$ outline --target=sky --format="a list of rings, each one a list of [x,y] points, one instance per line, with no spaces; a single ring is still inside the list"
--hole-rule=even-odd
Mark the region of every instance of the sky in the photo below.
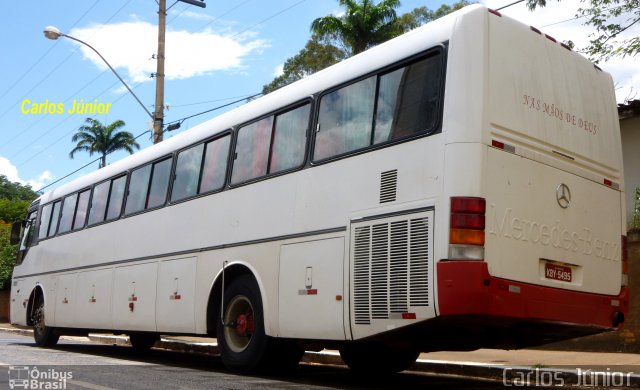
[[[154,0],[59,0],[52,2],[7,2],[0,16],[0,23],[3,27],[0,43],[0,172],[11,180],[30,185],[36,190],[53,183],[53,188],[96,169],[99,163],[88,164],[100,156],[77,153],[72,160],[68,155],[74,145],[70,138],[90,115],[106,124],[122,119],[127,124],[123,129],[137,136],[142,149],[152,145],[149,116],[98,56],[85,46],[65,38],[54,41],[44,38],[43,31],[46,26],[54,26],[64,33],[87,42],[102,54],[152,113],[155,99],[155,80],[149,76],[156,68],[158,6]],[[342,12],[336,0],[228,0],[223,2],[206,0],[206,9],[178,2],[169,9],[167,16],[165,103],[165,123],[225,105],[230,105],[184,121],[180,129],[164,135],[166,139],[243,103],[232,103],[257,93],[277,75],[286,59],[296,54],[310,37],[309,27],[314,18]],[[585,46],[592,30],[573,18],[580,4],[578,0],[550,1],[547,7],[530,13],[522,2],[502,9],[502,13],[538,28],[561,41],[572,40],[578,47]],[[634,59],[628,57],[599,64],[613,75],[618,103],[635,96],[640,89],[640,68],[634,64]],[[88,115],[69,113],[74,101],[110,105],[107,113]],[[403,0],[398,15],[423,5],[435,10],[442,1]],[[489,8],[499,8],[510,4],[512,0],[482,0]],[[108,156],[109,163],[125,157],[127,153],[119,152]],[[640,34],[639,28],[633,28],[627,34]],[[78,170],[66,179],[61,178]]]

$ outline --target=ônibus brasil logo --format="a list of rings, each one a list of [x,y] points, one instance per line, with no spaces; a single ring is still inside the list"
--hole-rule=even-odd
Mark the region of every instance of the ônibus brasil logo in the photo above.
[[[62,371],[51,368],[41,370],[37,367],[21,366],[10,366],[8,371],[9,377],[9,385],[10,389],[23,389],[36,390],[45,389],[58,390],[67,388],[67,381],[72,379],[73,376],[71,371]]]

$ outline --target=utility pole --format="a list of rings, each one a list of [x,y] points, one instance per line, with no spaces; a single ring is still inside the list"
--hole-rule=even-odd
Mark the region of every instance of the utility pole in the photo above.
[[[159,0],[159,7],[158,44],[158,48],[156,56],[157,63],[156,78],[156,92],[154,118],[153,122],[154,134],[154,144],[160,143],[163,139],[164,107],[164,87],[165,71],[164,67],[165,63],[165,40],[166,18],[166,0]]]
[[[164,115],[164,92],[165,70],[165,41],[166,19],[167,8],[166,7],[166,0],[158,0],[159,7],[158,16],[159,14],[158,35],[158,49],[156,54],[157,68],[155,75],[156,79],[156,88],[155,109],[153,114],[154,144],[160,143],[163,139]],[[179,1],[200,7],[205,9],[206,5],[202,0],[177,0],[176,3]]]

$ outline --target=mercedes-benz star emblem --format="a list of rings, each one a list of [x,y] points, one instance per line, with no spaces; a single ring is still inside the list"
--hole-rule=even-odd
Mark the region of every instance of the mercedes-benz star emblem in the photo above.
[[[565,209],[568,208],[571,202],[571,192],[569,188],[566,184],[562,183],[557,187],[556,191],[556,195],[557,201],[560,207]]]

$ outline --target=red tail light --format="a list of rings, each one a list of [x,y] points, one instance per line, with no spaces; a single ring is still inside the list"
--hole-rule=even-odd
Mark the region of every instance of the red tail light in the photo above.
[[[485,199],[476,197],[451,197],[451,204],[449,244],[449,259],[464,260],[482,260],[484,256],[485,232],[485,223],[486,203]]]

